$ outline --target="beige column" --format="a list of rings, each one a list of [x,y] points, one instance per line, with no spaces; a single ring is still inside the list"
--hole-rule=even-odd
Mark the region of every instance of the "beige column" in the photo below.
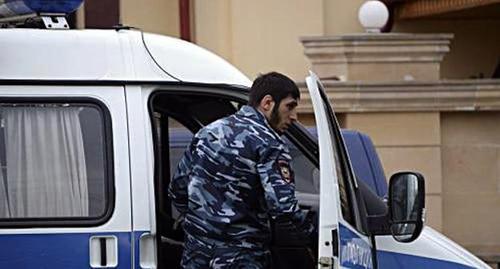
[[[318,35],[323,34],[323,0],[279,0],[275,1],[259,0],[248,1],[244,0],[225,0],[217,1],[195,0],[195,9],[196,43],[201,46],[217,53],[227,59],[251,78],[255,78],[260,73],[277,70],[286,74],[298,81],[302,81],[307,74],[308,68],[307,62],[302,53],[302,46],[298,41],[300,36],[307,35]]]
[[[498,123],[500,119],[500,112],[456,112],[442,113],[441,125],[442,135],[443,192],[443,218],[447,221],[443,222],[443,230],[449,237],[465,246],[476,253],[500,253],[500,229],[498,225],[500,218],[499,210],[500,204],[500,127]]]
[[[364,30],[359,22],[358,17],[358,13],[359,7],[367,0],[338,0],[334,1],[330,0],[324,0],[324,34],[330,36],[334,36],[353,33],[363,33]]]
[[[177,37],[180,36],[179,7],[178,0],[143,0],[139,1],[133,0],[120,0],[120,20],[123,25],[131,26],[140,28],[145,31],[155,33]]]
[[[439,112],[379,112],[377,113],[346,113],[345,128],[358,130],[369,135],[372,139],[376,147],[384,168],[387,179],[396,172],[401,171],[418,171],[426,178],[426,194],[427,224],[438,230],[442,230],[442,184],[440,119]]]
[[[85,27],[85,3],[82,3],[82,4],[78,9],[76,12],[76,28],[79,29],[84,29]]]
[[[233,61],[232,51],[233,47],[232,24],[231,10],[232,10],[232,0],[219,0],[215,1],[195,0],[194,2],[194,42],[199,45],[210,50],[220,56],[231,62]]]

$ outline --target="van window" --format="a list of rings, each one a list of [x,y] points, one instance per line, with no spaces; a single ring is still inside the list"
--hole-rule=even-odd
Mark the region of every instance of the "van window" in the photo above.
[[[283,137],[288,146],[292,160],[290,164],[294,172],[295,176],[296,191],[303,193],[315,194],[319,194],[319,186],[320,182],[319,175],[319,169],[312,163],[310,159],[305,156],[303,152],[296,147],[290,140],[285,137]]]
[[[5,220],[46,219],[97,218],[104,215],[108,206],[109,189],[106,169],[104,123],[102,110],[96,105],[90,104],[50,103],[26,103],[0,103],[0,221]]]
[[[174,119],[169,117],[169,139],[170,143],[169,147],[170,165],[170,174],[172,177],[175,173],[177,166],[189,145],[193,137],[193,133],[183,125]]]

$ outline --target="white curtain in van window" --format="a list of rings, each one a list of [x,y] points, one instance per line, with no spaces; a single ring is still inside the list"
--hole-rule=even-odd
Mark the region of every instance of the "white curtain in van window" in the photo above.
[[[78,114],[79,108],[58,106],[60,107],[6,107],[1,110],[2,116],[5,120],[5,131],[7,178],[7,194],[9,205],[9,210],[12,218],[39,217],[55,217],[88,216],[88,192],[86,168],[82,132]]]
[[[8,204],[6,189],[6,182],[4,179],[3,175],[3,171],[0,170],[0,218],[9,218],[10,216]],[[1,163],[2,163],[1,159],[0,162]]]

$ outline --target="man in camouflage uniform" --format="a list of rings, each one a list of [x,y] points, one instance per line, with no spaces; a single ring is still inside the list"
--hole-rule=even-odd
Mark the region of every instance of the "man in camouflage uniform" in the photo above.
[[[255,80],[250,91],[249,105],[243,107],[235,114],[209,124],[196,134],[179,164],[169,187],[169,194],[175,206],[184,217],[184,229],[186,233],[185,248],[181,264],[183,268],[269,268],[271,263],[269,247],[271,235],[270,221],[283,223],[299,234],[307,236],[313,229],[312,224],[299,208],[295,194],[294,175],[290,165],[291,158],[287,146],[280,136],[297,118],[296,108],[300,97],[299,90],[293,81],[281,74],[273,72],[262,75]]]

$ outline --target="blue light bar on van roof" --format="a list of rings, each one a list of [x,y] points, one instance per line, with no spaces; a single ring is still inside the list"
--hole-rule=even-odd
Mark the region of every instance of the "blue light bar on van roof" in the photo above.
[[[0,18],[4,18],[13,17],[36,13],[64,14],[68,14],[76,10],[81,4],[84,0],[0,0]]]

